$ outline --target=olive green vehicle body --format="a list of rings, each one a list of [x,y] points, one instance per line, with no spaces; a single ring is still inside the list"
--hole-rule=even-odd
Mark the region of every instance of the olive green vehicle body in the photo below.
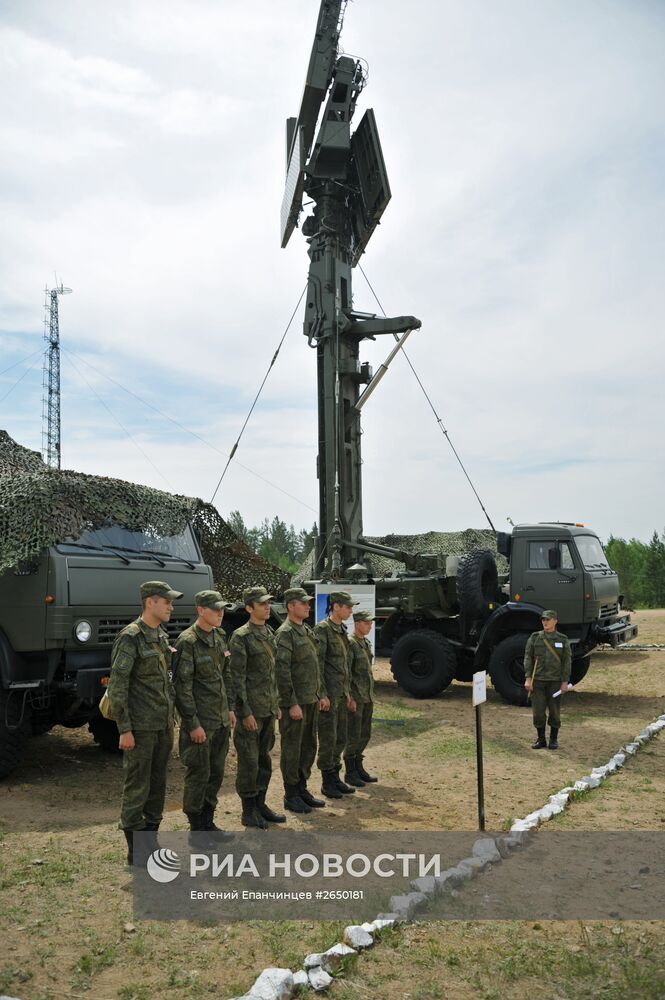
[[[37,559],[0,574],[0,777],[10,772],[19,763],[28,736],[44,732],[57,724],[73,728],[89,723],[94,737],[108,750],[118,745],[116,725],[102,718],[97,707],[104,689],[102,679],[109,675],[112,644],[119,631],[140,615],[139,585],[149,579],[164,579],[184,596],[176,602],[170,622],[165,626],[172,640],[195,618],[194,593],[213,586],[212,570],[203,561],[194,534],[188,525],[183,535],[186,540],[186,558],[116,551],[111,545],[107,551],[94,551],[71,541],[45,549]],[[88,633],[81,623],[90,625],[88,639],[77,638]]]
[[[440,692],[453,680],[470,681],[475,671],[487,669],[495,686],[510,703],[526,704],[527,696],[524,689],[523,652],[529,634],[541,628],[541,615],[546,608],[558,611],[558,628],[570,638],[573,652],[573,679],[578,682],[588,672],[590,652],[600,644],[617,645],[635,638],[638,629],[622,609],[618,576],[608,565],[598,536],[586,526],[552,522],[515,526],[511,534],[501,533],[497,536],[498,551],[508,562],[507,572],[500,575],[495,571],[495,556],[491,551],[473,552],[465,557],[407,557],[414,566],[435,560],[440,572],[418,573],[416,567],[390,578],[376,579],[377,650],[391,659],[393,672],[401,687],[415,696],[428,697]]]

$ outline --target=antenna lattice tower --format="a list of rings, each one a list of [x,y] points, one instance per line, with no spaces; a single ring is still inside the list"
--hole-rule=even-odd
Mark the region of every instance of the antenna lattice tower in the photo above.
[[[59,469],[61,465],[60,377],[60,349],[58,296],[71,293],[71,289],[62,284],[52,289],[45,288],[45,304],[44,337],[47,344],[44,357],[43,378],[42,443],[43,458],[48,466]]]

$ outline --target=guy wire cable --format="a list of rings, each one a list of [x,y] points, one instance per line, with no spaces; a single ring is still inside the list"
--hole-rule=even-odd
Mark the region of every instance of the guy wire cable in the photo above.
[[[427,401],[434,415],[436,421],[440,429],[450,446],[492,530],[496,531],[495,527],[451,439],[448,431],[443,425],[442,419],[438,414],[431,399],[405,349],[402,349],[402,353]],[[384,316],[387,315],[375,291],[359,262],[358,267]],[[394,338],[398,340],[398,334],[393,334]]]
[[[234,444],[210,501],[213,502],[238,447],[240,440],[249,421],[277,357],[307,289],[307,284],[303,289],[300,296],[269,365],[235,443]]]
[[[72,356],[91,370],[128,394],[182,431],[193,437],[218,454],[224,456],[225,454],[211,442],[173,418],[158,407],[105,372],[95,366],[72,350],[61,345],[61,351]],[[300,498],[292,494],[257,472],[240,462],[236,458],[236,465],[268,485],[316,514],[316,510]]]

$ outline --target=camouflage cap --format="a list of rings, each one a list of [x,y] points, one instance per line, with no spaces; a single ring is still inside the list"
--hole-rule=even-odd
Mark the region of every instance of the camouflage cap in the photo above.
[[[548,610],[544,610],[541,615],[541,620],[558,620],[558,615],[556,611],[550,609]]]
[[[194,598],[194,603],[196,607],[210,608],[217,611],[226,609],[231,606],[222,596],[219,592],[211,590],[204,590],[196,594]]]
[[[337,603],[349,606],[356,606],[359,602],[353,600],[353,598],[349,592],[343,591],[339,591],[337,592],[333,592],[329,595],[331,604]]]
[[[297,601],[308,602],[314,599],[313,595],[308,595],[304,589],[300,587],[295,587],[286,590],[283,595],[285,605],[292,601]]]
[[[175,600],[183,597],[183,594],[174,590],[164,581],[146,581],[140,585],[140,595],[142,599],[149,597],[162,597],[168,600]]]
[[[273,599],[273,595],[269,594],[264,587],[257,586],[244,589],[242,597],[244,605],[256,603],[265,603]]]
[[[354,613],[353,616],[354,621],[373,622],[375,619],[374,615],[369,611],[365,610],[366,611],[359,611]]]

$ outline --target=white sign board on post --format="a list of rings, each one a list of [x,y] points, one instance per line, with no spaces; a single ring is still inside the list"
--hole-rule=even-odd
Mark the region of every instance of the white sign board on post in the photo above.
[[[475,707],[487,701],[486,680],[487,675],[485,671],[480,671],[473,674],[473,706]]]

